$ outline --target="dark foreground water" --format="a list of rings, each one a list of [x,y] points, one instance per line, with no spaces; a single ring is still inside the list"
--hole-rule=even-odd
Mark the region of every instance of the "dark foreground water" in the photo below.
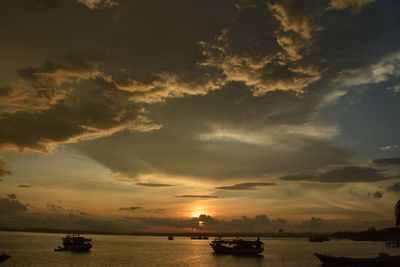
[[[227,266],[309,267],[320,267],[320,262],[314,257],[313,252],[325,253],[335,255],[356,256],[360,257],[377,256],[378,252],[385,251],[392,255],[398,252],[386,248],[384,242],[358,242],[346,240],[334,240],[322,243],[309,243],[307,239],[294,239],[284,238],[278,239],[264,238],[265,250],[261,257],[241,257],[229,255],[215,255],[209,245],[210,240],[192,240],[186,237],[177,237],[171,242],[165,237],[119,236],[105,235],[84,235],[93,239],[93,247],[90,253],[56,252],[52,250],[62,244],[61,238],[65,235],[60,234],[0,232],[0,252],[12,255],[12,258],[0,264],[2,266],[123,266],[194,266],[198,267]]]

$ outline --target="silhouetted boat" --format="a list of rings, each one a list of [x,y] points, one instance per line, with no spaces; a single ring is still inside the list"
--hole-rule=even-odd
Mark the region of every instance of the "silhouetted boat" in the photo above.
[[[258,255],[264,251],[264,243],[258,238],[254,241],[243,240],[241,239],[225,240],[217,238],[211,242],[210,245],[216,253],[220,254],[224,254],[247,255]]]
[[[314,253],[323,264],[329,265],[362,266],[380,266],[378,267],[385,266],[400,266],[400,256],[390,256],[386,253],[380,253],[378,257],[372,258],[360,258],[340,257],[330,256]]]
[[[323,236],[314,236],[316,237],[311,237],[309,238],[309,242],[320,242],[329,241],[331,240],[327,237]]]
[[[63,242],[63,247],[60,247],[53,250],[57,251],[71,251],[88,252],[92,248],[92,244],[90,242],[93,240],[86,238],[82,237],[78,234],[74,234],[70,235],[65,236],[67,237],[62,238]]]
[[[202,236],[200,235],[198,236],[191,236],[191,239],[196,239],[207,240],[210,238],[206,236]]]
[[[168,240],[174,240],[174,237],[172,236],[168,236]]]
[[[0,262],[2,262],[10,258],[11,258],[11,256],[3,253],[1,253],[0,256]]]

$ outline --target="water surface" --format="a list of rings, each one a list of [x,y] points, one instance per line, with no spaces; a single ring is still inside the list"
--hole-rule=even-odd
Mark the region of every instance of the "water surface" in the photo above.
[[[309,243],[307,239],[297,238],[266,238],[262,239],[265,244],[265,252],[259,257],[241,257],[229,255],[215,255],[209,245],[210,240],[192,240],[187,237],[175,237],[175,240],[170,241],[165,237],[131,236],[99,235],[85,235],[85,237],[93,239],[93,247],[90,253],[58,252],[52,251],[62,244],[61,238],[65,235],[60,234],[5,232],[0,232],[0,252],[12,255],[12,258],[2,263],[1,266],[125,266],[187,266],[206,267],[219,266],[223,267],[236,266],[300,267],[319,267],[321,262],[312,254],[315,252],[327,254],[360,257],[375,257],[380,252],[385,251],[392,255],[398,252],[385,247],[385,242],[359,242],[347,240],[334,240],[322,243]]]

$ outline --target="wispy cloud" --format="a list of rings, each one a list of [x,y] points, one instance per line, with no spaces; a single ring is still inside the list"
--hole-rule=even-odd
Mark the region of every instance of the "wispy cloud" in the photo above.
[[[254,190],[259,188],[257,187],[269,186],[273,186],[277,184],[273,183],[267,183],[259,182],[255,182],[253,183],[245,183],[237,184],[229,186],[223,186],[215,187],[215,189],[224,190]]]
[[[394,145],[389,145],[381,147],[380,149],[384,151],[394,150],[398,148],[398,145],[396,144]]]
[[[180,198],[219,198],[218,196],[210,195],[175,195],[175,197]]]
[[[122,207],[117,210],[122,211],[133,211],[138,210],[143,208],[139,206],[133,206],[131,207]]]
[[[21,184],[19,185],[18,186],[18,187],[23,188],[30,188],[33,186],[26,184]]]
[[[169,184],[153,183],[136,183],[136,185],[148,187],[169,187],[174,185]]]
[[[327,6],[326,10],[331,10],[333,9],[340,10],[348,8],[351,8],[353,13],[357,13],[360,12],[363,7],[367,5],[376,1],[377,0],[331,0],[328,7]]]
[[[400,165],[400,157],[397,157],[393,158],[389,158],[375,159],[370,161],[371,164],[378,166],[385,166],[396,165]]]
[[[363,182],[373,182],[380,181],[392,178],[384,175],[383,171],[378,169],[366,167],[350,166],[335,166],[325,169],[317,170],[313,173],[307,174],[301,174],[289,175],[280,177],[281,180],[292,181],[311,181],[325,183],[340,183]]]
[[[119,6],[119,2],[116,0],[77,0],[78,2],[83,4],[90,8],[91,9],[108,8],[108,7]]]
[[[381,58],[379,62],[368,66],[363,68],[358,69],[351,71],[342,72],[342,73],[335,81],[345,86],[357,86],[371,84],[377,84],[385,82],[400,77],[400,73],[399,69],[400,65],[400,51],[397,51],[385,56]]]

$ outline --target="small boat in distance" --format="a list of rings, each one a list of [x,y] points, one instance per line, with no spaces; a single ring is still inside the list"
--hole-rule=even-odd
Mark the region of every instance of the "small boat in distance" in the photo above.
[[[62,238],[63,242],[63,247],[59,247],[53,250],[58,251],[72,251],[85,252],[89,252],[92,247],[92,245],[90,242],[93,240],[86,238],[82,237],[78,234],[74,234],[70,235],[65,236],[67,237]]]
[[[215,253],[220,254],[228,254],[241,255],[256,256],[264,251],[264,243],[258,238],[254,241],[243,240],[241,239],[225,240],[217,238],[210,243],[210,245],[213,249]]]
[[[309,242],[319,242],[330,241],[330,239],[328,237],[324,236],[313,236],[315,237],[310,237],[309,240]]]
[[[169,237],[168,235],[168,240],[174,240],[174,237],[170,235]]]
[[[191,236],[191,239],[196,239],[207,240],[210,238],[206,236],[202,236],[200,235],[198,236]]]
[[[341,257],[331,256],[314,253],[322,263],[327,265],[342,266],[377,266],[381,267],[394,266],[400,266],[400,256],[389,256],[387,253],[381,252],[378,257],[372,258],[359,258]]]
[[[0,263],[10,258],[11,258],[11,256],[3,253],[0,253]]]

